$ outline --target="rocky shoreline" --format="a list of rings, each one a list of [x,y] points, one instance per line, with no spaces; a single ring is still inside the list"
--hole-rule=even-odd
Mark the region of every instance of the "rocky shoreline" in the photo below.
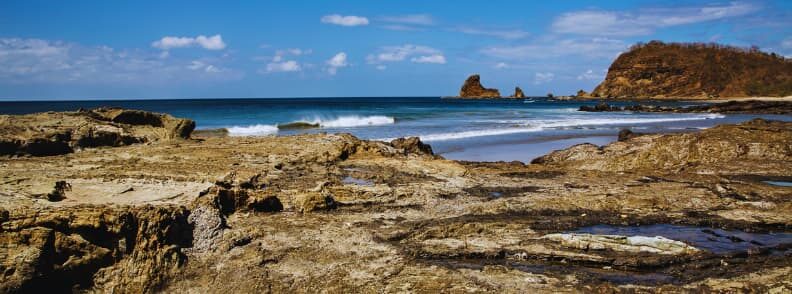
[[[13,151],[0,157],[0,292],[66,291],[131,292],[508,292],[784,292],[792,290],[792,222],[791,189],[764,181],[792,181],[792,123],[759,119],[735,125],[724,125],[694,133],[641,135],[603,146],[584,144],[549,153],[530,164],[459,162],[433,155],[431,147],[414,138],[382,142],[361,140],[347,134],[318,134],[270,137],[207,137],[192,140],[190,122],[152,113],[110,110],[1,117],[4,142],[15,142]],[[67,145],[72,152],[49,154],[30,152],[27,146],[42,139]],[[79,144],[81,138],[114,137],[95,146]],[[688,234],[656,238],[663,229]],[[112,125],[115,135],[95,135]],[[628,236],[619,233],[624,227],[639,232]],[[35,121],[39,126],[13,129]],[[151,123],[155,116],[163,123]]]
[[[639,104],[624,106],[618,106],[610,105],[602,101],[594,106],[585,105],[580,107],[578,111],[593,112],[616,112],[623,111],[644,112],[667,113],[735,113],[758,114],[792,114],[792,101],[773,101],[751,100],[743,101],[731,101],[711,104],[681,107],[661,106]]]

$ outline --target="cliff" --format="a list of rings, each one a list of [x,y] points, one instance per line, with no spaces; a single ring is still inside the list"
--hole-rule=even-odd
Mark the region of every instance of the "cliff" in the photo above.
[[[698,98],[768,96],[775,97],[792,95],[792,60],[777,55],[761,52],[756,48],[744,49],[713,44],[695,44],[667,43],[653,41],[646,44],[638,44],[619,56],[610,67],[604,81],[591,92],[591,97],[632,98]]]
[[[464,83],[460,91],[459,98],[497,98],[501,97],[499,90],[495,89],[489,89],[482,86],[480,81],[480,77],[477,73],[468,77]]]

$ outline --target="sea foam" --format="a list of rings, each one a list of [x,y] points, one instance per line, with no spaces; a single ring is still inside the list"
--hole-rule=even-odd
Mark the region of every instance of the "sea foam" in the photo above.
[[[513,124],[509,127],[457,132],[418,135],[422,141],[442,141],[467,138],[489,136],[535,132],[555,128],[563,128],[583,126],[615,125],[628,124],[637,124],[682,121],[701,120],[722,118],[726,116],[719,114],[707,114],[703,115],[680,117],[633,118],[617,117],[619,118],[589,118],[552,120],[500,120],[495,122],[503,124]],[[378,139],[389,142],[393,138]]]
[[[262,136],[276,134],[278,130],[277,126],[271,125],[259,124],[254,125],[246,126],[236,126],[227,128],[229,135],[234,136]]]
[[[311,119],[305,119],[281,125],[280,129],[287,129],[292,128],[296,129],[303,128],[310,128],[309,125],[316,125],[322,128],[343,128],[373,126],[394,124],[396,120],[392,117],[384,116],[363,116],[352,115],[348,116],[342,116],[335,118],[327,119],[317,118]],[[235,126],[227,128],[230,136],[261,136],[277,134],[279,129],[278,125],[257,124],[246,126]],[[301,127],[293,127],[298,125]]]
[[[330,119],[316,118],[312,120],[301,120],[301,122],[312,124],[316,124],[323,128],[340,128],[355,127],[372,126],[394,124],[396,120],[392,117],[386,116],[363,116],[352,115],[348,116],[342,116]]]

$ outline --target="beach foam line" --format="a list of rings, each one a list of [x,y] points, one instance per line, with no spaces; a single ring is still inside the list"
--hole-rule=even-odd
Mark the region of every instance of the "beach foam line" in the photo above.
[[[395,118],[387,116],[376,115],[374,116],[366,116],[350,115],[348,116],[342,116],[330,119],[316,118],[311,120],[307,119],[300,120],[286,125],[289,125],[297,123],[313,125],[317,125],[323,128],[341,128],[354,127],[373,126],[393,124],[395,123]]]
[[[522,124],[522,127],[515,127],[495,129],[477,130],[459,132],[418,135],[421,140],[426,142],[437,141],[442,141],[467,138],[489,136],[524,133],[541,131],[547,129],[567,127],[607,125],[637,124],[680,121],[701,120],[721,118],[726,116],[719,114],[706,114],[689,117],[671,117],[649,118],[618,118],[596,119],[573,119],[557,121],[500,121],[503,123]],[[386,141],[390,141],[395,138],[385,138],[376,140]]]
[[[395,118],[386,116],[362,116],[353,115],[349,116],[342,116],[328,120],[324,120],[320,118],[316,118],[312,120],[300,120],[285,124],[274,125],[260,124],[244,126],[235,126],[227,128],[230,136],[263,136],[277,134],[280,129],[305,129],[314,127],[327,128],[343,128],[373,126],[386,125],[395,123]]]
[[[722,118],[726,115],[718,114],[706,114],[704,115],[699,115],[688,117],[669,117],[647,118],[629,118],[619,117],[615,118],[591,119],[586,118],[580,119],[574,119],[551,122],[542,123],[535,125],[544,128],[567,127],[583,126],[606,125],[637,124],[654,123],[663,122],[686,121],[701,120]]]
[[[722,118],[726,115],[718,114],[704,114],[690,117],[666,117],[644,118],[621,117],[601,118],[584,118],[553,120],[493,120],[480,120],[479,122],[485,123],[488,122],[493,123],[522,125],[529,126],[544,127],[548,128],[559,127],[585,126],[594,125],[632,124],[636,124],[679,121],[701,120]]]
[[[227,128],[230,136],[264,136],[268,135],[277,134],[278,131],[278,127],[274,125],[256,124],[257,125],[243,126],[235,126]]]
[[[520,133],[535,132],[543,130],[543,128],[535,127],[533,128],[510,128],[486,130],[466,131],[462,132],[450,133],[441,133],[435,134],[423,135],[417,136],[423,141],[441,141],[466,138],[487,136],[502,135]],[[386,139],[382,141],[390,141],[393,139]]]

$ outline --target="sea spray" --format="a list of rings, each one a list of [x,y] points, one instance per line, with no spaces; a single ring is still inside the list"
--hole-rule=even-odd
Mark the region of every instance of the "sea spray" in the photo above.
[[[478,120],[478,122],[494,122],[500,124],[512,124],[509,127],[466,131],[417,135],[424,141],[441,141],[479,137],[501,135],[524,133],[536,132],[548,129],[566,128],[588,126],[618,125],[625,124],[642,124],[668,122],[683,121],[690,121],[722,118],[726,116],[719,114],[706,114],[681,117],[658,117],[636,118],[617,117],[609,118],[587,118],[565,119],[553,121],[547,120]],[[382,138],[376,140],[389,141],[394,138]]]
[[[277,126],[261,124],[255,124],[257,125],[245,126],[235,126],[227,128],[230,136],[263,136],[277,134],[278,130]]]
[[[325,128],[343,128],[356,127],[373,126],[393,124],[395,123],[395,118],[387,116],[383,116],[379,115],[375,116],[364,116],[352,115],[348,116],[341,116],[336,118],[326,119],[322,118],[304,119],[292,122],[277,125],[279,129],[287,129],[314,128],[318,127]]]

